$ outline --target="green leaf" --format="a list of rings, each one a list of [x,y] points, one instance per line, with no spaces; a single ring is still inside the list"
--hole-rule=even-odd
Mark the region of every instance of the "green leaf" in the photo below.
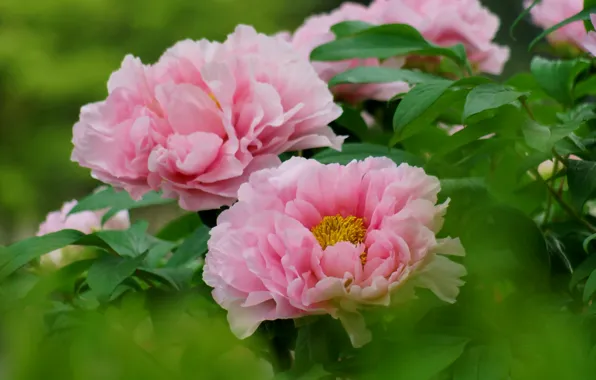
[[[187,213],[173,220],[163,227],[156,235],[156,237],[163,240],[172,241],[176,241],[181,239],[189,235],[197,229],[202,223],[200,218],[196,212],[190,212],[192,213]]]
[[[112,249],[121,256],[136,257],[146,252],[150,247],[150,243],[146,231],[149,224],[145,221],[140,221],[133,224],[128,230],[104,230],[96,232],[94,235],[98,237],[102,240]]]
[[[533,7],[542,1],[543,0],[534,0],[529,6],[522,11],[514,21],[510,27],[509,32],[511,38],[515,41],[516,39],[514,36],[514,30],[517,25],[528,15]]]
[[[513,102],[517,100],[521,97],[527,95],[527,93],[516,91],[509,87],[498,84],[481,84],[471,90],[466,99],[463,115],[464,122],[472,116],[487,110],[494,109]]]
[[[33,237],[23,240],[3,249],[0,253],[0,280],[4,279],[29,262],[45,254],[72,244],[86,235],[75,230],[63,230],[37,237]]]
[[[484,178],[480,177],[470,177],[466,178],[447,178],[441,179],[441,190],[440,194],[444,196],[451,196],[456,193],[464,191],[483,192],[487,191],[486,184]]]
[[[406,379],[429,380],[448,367],[462,355],[468,340],[460,337],[442,336],[421,336],[406,346],[408,347],[395,356],[392,366],[394,370],[391,374],[391,378],[396,379]]]
[[[583,97],[587,95],[596,95],[596,75],[592,75],[585,80],[580,82],[575,86],[574,95],[576,99]]]
[[[589,245],[595,238],[596,240],[596,233],[593,234],[589,236],[585,239],[584,240],[582,244],[584,251],[589,254]],[[596,267],[594,268],[595,270],[596,268]]]
[[[536,37],[529,45],[529,50],[532,50],[533,47],[544,38],[551,33],[571,23],[576,21],[589,20],[592,13],[596,13],[596,7],[591,7],[588,9],[584,8],[583,10],[570,17],[551,27],[547,29]]]
[[[407,93],[399,104],[394,115],[393,122],[394,131],[397,133],[401,132],[405,127],[423,114],[428,109],[451,87],[454,82],[446,80],[438,80],[419,84],[412,89]]]
[[[148,192],[141,200],[137,201],[133,200],[127,192],[123,191],[118,191],[111,187],[106,188],[92,194],[80,200],[69,213],[69,215],[83,211],[93,211],[105,209],[110,209],[102,218],[102,223],[104,223],[112,217],[119,211],[123,210],[127,210],[154,205],[173,203],[173,199],[162,198],[160,194],[156,192]]]
[[[432,81],[442,80],[442,78],[429,74],[417,71],[411,70],[383,67],[361,66],[346,71],[335,76],[328,83],[330,87],[341,84],[381,83],[386,83],[402,81],[412,84],[422,83]]]
[[[530,121],[524,125],[522,131],[526,142],[530,147],[542,152],[547,152],[559,141],[567,136],[580,127],[581,123],[573,122],[561,125],[556,125],[550,128],[532,121]]]
[[[348,130],[361,140],[366,140],[369,133],[369,129],[366,123],[363,119],[360,111],[353,107],[346,104],[342,104],[343,111],[339,118],[335,120],[335,122]]]
[[[348,36],[376,26],[362,21],[351,20],[353,21],[346,21],[336,24],[331,27],[331,31],[334,33],[337,38]]]
[[[502,345],[485,345],[469,348],[454,365],[454,373],[453,380],[500,380],[507,379],[510,371],[511,353],[509,347]]]
[[[345,143],[342,147],[342,151],[340,152],[330,149],[324,150],[316,154],[313,158],[324,164],[335,163],[346,164],[354,160],[363,160],[368,157],[385,157],[389,158],[398,164],[405,162],[411,165],[420,166],[424,165],[424,160],[405,151],[397,149],[389,148],[387,146],[365,143]]]
[[[468,66],[465,50],[461,46],[457,47],[447,48],[436,46],[426,41],[422,35],[413,27],[405,24],[387,24],[366,29],[354,34],[337,39],[314,49],[311,54],[311,60],[318,61],[338,61],[355,58],[378,58],[383,59],[391,57],[411,54],[426,55],[441,55],[451,58],[459,64]]]
[[[581,212],[585,203],[594,193],[596,189],[596,162],[580,160],[567,160],[567,175],[569,190],[574,206]]]
[[[596,270],[596,254],[592,254],[587,257],[587,259],[582,262],[574,271],[571,277],[569,288],[572,289],[583,280],[589,276],[592,272]]]
[[[107,254],[93,263],[89,270],[87,277],[87,283],[95,296],[100,300],[107,300],[118,285],[134,273],[144,259],[144,255],[133,258],[128,258],[108,255]]]
[[[566,60],[550,60],[540,57],[535,57],[531,63],[531,71],[539,85],[543,88],[546,93],[561,103],[567,105],[572,105],[574,100],[573,89],[576,77],[590,67],[590,62],[584,59]]]
[[[185,240],[175,252],[166,265],[168,268],[181,266],[204,255],[207,250],[207,242],[210,236],[210,230],[206,225],[202,225],[189,237]]]
[[[187,288],[189,286],[194,273],[192,269],[183,267],[179,268],[147,268],[143,267],[137,269],[140,271],[154,277],[163,283],[167,284],[173,288],[177,290],[181,290]]]
[[[590,299],[596,290],[596,271],[593,271],[588,278],[585,284],[584,288],[583,297],[583,301],[586,302]]]

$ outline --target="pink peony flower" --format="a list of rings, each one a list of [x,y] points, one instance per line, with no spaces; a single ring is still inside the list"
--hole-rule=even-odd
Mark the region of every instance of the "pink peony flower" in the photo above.
[[[68,214],[77,204],[77,200],[73,200],[64,204],[60,210],[49,213],[44,221],[40,226],[36,236],[42,236],[51,233],[66,229],[73,229],[89,234],[99,230],[124,230],[130,228],[130,222],[128,212],[124,210],[117,213],[102,226],[101,221],[107,210],[97,211],[86,211],[75,213],[69,216]],[[53,251],[40,257],[40,262],[42,266],[57,267],[61,267],[79,259],[83,247],[65,247],[65,248]]]
[[[463,255],[464,251],[458,239],[437,239],[435,235],[441,227],[447,204],[436,205],[440,184],[437,178],[426,175],[423,169],[403,164],[399,166],[387,158],[370,158],[343,166],[338,164],[323,165],[317,161],[294,157],[275,169],[267,169],[254,173],[239,191],[239,202],[221,214],[216,227],[212,229],[204,272],[204,281],[213,288],[214,299],[228,312],[228,319],[234,333],[240,338],[250,336],[262,321],[325,314],[341,319],[355,347],[367,343],[371,338],[359,309],[366,306],[379,305],[388,306],[405,297],[412,297],[414,286],[429,288],[442,300],[454,303],[463,282],[460,278],[466,274],[465,268],[443,255]]]
[[[239,26],[223,43],[185,40],[168,49],[155,65],[143,65],[139,59],[127,55],[119,71],[113,73],[108,83],[108,98],[104,101],[82,107],[79,123],[74,126],[72,160],[92,170],[93,177],[126,190],[136,199],[151,189],[163,191],[165,197],[178,198],[182,208],[189,210],[212,209],[235,202],[239,187],[254,170],[279,165],[278,154],[287,151],[329,146],[339,150],[343,141],[327,125],[341,114],[341,109],[333,103],[333,96],[307,60],[300,56],[282,36],[268,37],[247,26]]]
[[[509,56],[509,48],[497,45],[492,42],[499,28],[499,19],[487,9],[477,0],[375,0],[371,6],[371,12],[377,17],[381,18],[383,23],[401,23],[408,24],[414,27],[429,41],[440,46],[451,46],[461,42],[465,47],[468,57],[474,68],[479,71],[494,74],[500,74]]]
[[[355,3],[347,2],[329,14],[321,14],[310,17],[305,22],[294,34],[292,38],[292,45],[308,59],[313,49],[335,39],[335,35],[331,30],[332,26],[344,21],[362,21],[374,24],[382,24],[380,18],[374,17],[367,7]],[[409,87],[405,82],[393,82],[395,83],[354,85],[348,84],[335,86],[332,90],[337,97],[343,100],[354,103],[368,99],[387,101],[396,94],[408,91]],[[354,59],[336,62],[312,62],[322,80],[328,81],[338,74],[353,68],[363,66],[385,66],[399,68],[404,64],[404,59],[388,59],[382,63],[377,59]]]
[[[535,5],[530,12],[533,23],[542,28],[546,29],[551,27],[580,12],[583,8],[583,0],[542,0],[539,4]],[[586,35],[586,31],[582,21],[576,21],[565,26],[548,35],[547,38],[552,44],[570,44],[581,48],[584,39]],[[524,0],[524,6],[527,8],[532,4],[533,0]]]
[[[582,44],[583,48],[591,54],[591,55],[596,56],[596,33],[595,31],[592,31],[588,32],[584,39]],[[592,14],[590,17],[593,25],[596,26],[596,14]]]

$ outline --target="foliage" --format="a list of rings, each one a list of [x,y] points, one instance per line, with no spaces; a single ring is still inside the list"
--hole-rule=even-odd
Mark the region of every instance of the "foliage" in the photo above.
[[[469,273],[457,303],[447,306],[425,292],[405,307],[372,310],[365,316],[373,329],[373,343],[355,350],[338,321],[328,316],[273,321],[261,327],[255,336],[243,341],[235,340],[201,276],[213,215],[205,212],[184,214],[152,235],[146,222],[136,222],[126,231],[99,231],[88,234],[66,230],[0,247],[0,332],[2,339],[0,358],[11,364],[2,369],[10,379],[109,379],[266,378],[270,362],[278,379],[495,379],[584,379],[594,377],[596,348],[594,298],[596,294],[596,215],[591,204],[596,198],[596,115],[591,90],[595,79],[593,58],[558,59],[534,57],[529,71],[504,80],[472,75],[461,47],[438,48],[404,25],[375,26],[339,24],[335,28],[337,39],[316,49],[311,59],[383,58],[406,53],[441,55],[456,63],[449,78],[411,70],[376,68],[354,69],[336,76],[330,84],[384,83],[402,79],[414,87],[407,93],[397,95],[389,105],[370,101],[361,106],[344,105],[344,114],[332,127],[349,138],[341,152],[326,149],[301,153],[324,163],[343,163],[370,156],[386,156],[398,163],[416,164],[442,180],[441,198],[451,198],[443,234],[460,237],[467,251],[463,262]],[[83,199],[71,213],[110,208],[103,221],[115,212],[165,203],[155,192],[138,201],[108,187]],[[94,257],[76,262],[48,274],[37,260],[44,254],[68,246],[80,246],[94,251]],[[563,170],[542,174],[538,165],[548,159]],[[360,115],[362,110],[374,115],[375,125],[369,128]],[[437,125],[465,125],[464,129],[452,134]]]

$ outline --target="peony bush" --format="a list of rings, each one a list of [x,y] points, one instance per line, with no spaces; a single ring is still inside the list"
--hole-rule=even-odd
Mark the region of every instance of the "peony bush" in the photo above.
[[[184,40],[173,45],[152,65],[128,55],[107,82],[107,98],[84,106],[73,129],[72,159],[105,185],[82,199],[69,202],[47,216],[36,235],[0,249],[0,377],[15,379],[59,378],[64,379],[425,379],[585,379],[594,378],[596,267],[596,118],[594,65],[596,1],[530,0],[510,31],[524,18],[544,30],[528,48],[540,48],[527,71],[499,79],[511,52],[493,41],[501,21],[477,0],[374,0],[368,6],[346,2],[330,13],[311,16],[296,31],[267,35],[241,24],[222,42]],[[162,218],[161,226],[149,226],[139,208]]]

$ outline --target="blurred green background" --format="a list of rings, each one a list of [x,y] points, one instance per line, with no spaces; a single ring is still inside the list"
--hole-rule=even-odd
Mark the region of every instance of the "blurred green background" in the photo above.
[[[86,103],[103,99],[106,94],[106,83],[110,73],[118,68],[123,56],[128,53],[141,57],[144,62],[151,62],[176,41],[186,38],[222,39],[239,23],[251,24],[264,33],[295,29],[307,15],[330,10],[341,4],[339,0],[90,0],[0,0],[0,245],[6,244],[34,233],[47,212],[59,208],[64,201],[84,196],[99,184],[90,178],[88,171],[70,162],[71,142],[71,129],[78,117],[79,108]],[[537,31],[525,22],[516,30],[517,42],[509,37],[508,28],[521,10],[521,0],[484,0],[486,5],[501,16],[503,26],[497,40],[513,48],[513,58],[507,66],[506,74],[525,69],[528,64],[527,44]]]

